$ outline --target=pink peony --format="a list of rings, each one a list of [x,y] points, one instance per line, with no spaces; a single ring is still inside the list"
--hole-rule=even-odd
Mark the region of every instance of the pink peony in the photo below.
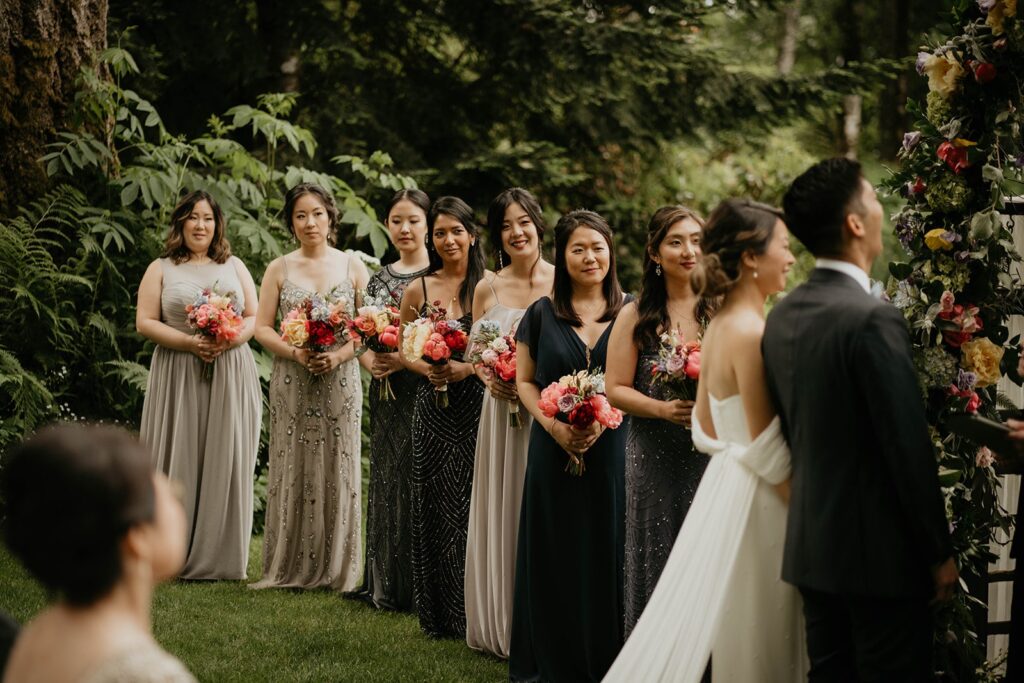
[[[392,325],[388,325],[378,336],[378,341],[384,346],[397,348],[398,344],[398,328]]]
[[[679,355],[674,354],[668,358],[665,364],[665,370],[669,373],[675,375],[686,368],[686,359]]]
[[[495,364],[498,359],[498,354],[495,350],[491,349],[485,349],[481,354],[481,360],[485,365],[492,366]]]
[[[701,360],[701,352],[699,351],[694,351],[689,354],[685,370],[686,375],[691,379],[695,380],[699,379]]]
[[[598,394],[593,397],[591,401],[595,408],[597,421],[604,426],[611,429],[617,429],[622,423],[623,415],[621,411],[611,406],[605,395]]]
[[[516,358],[514,354],[510,353],[505,353],[495,362],[494,369],[502,381],[509,382],[514,382],[516,379]]]
[[[558,400],[564,392],[564,388],[556,382],[553,382],[541,392],[541,396],[538,405],[543,414],[548,417],[553,417],[559,413]]]
[[[445,343],[443,336],[437,333],[433,333],[425,342],[423,348],[424,356],[435,362],[440,362],[449,359],[451,355],[451,351]]]

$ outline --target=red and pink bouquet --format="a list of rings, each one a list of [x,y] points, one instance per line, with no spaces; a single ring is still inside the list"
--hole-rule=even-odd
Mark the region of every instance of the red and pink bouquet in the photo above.
[[[958,349],[965,343],[973,339],[974,335],[981,331],[983,326],[978,307],[970,304],[959,304],[955,302],[954,294],[947,290],[941,296],[935,325],[942,331],[944,340],[953,348]]]
[[[603,373],[582,370],[574,374],[567,375],[552,383],[542,391],[538,406],[544,415],[566,423],[578,430],[587,430],[595,421],[605,427],[611,429],[618,428],[623,420],[623,413],[609,404],[605,392],[605,382]],[[570,459],[566,466],[567,471],[576,476],[582,475],[585,470],[583,458],[570,454]]]
[[[356,352],[357,357],[369,349],[378,353],[388,353],[397,351],[399,334],[399,309],[393,303],[383,303],[364,298],[364,305],[357,309],[356,316],[346,318],[345,324],[350,339],[360,341]],[[380,384],[380,400],[387,401],[395,398],[389,377],[385,376]]]
[[[697,384],[700,375],[701,347],[700,341],[686,342],[676,329],[669,333],[661,334],[661,344],[657,360],[651,365],[652,385],[662,385],[673,399],[695,400]]]
[[[469,358],[473,364],[483,368],[485,373],[502,381],[515,384],[516,378],[516,343],[514,335],[502,335],[499,322],[485,319],[479,325],[471,340],[473,350]],[[522,425],[518,401],[508,401],[509,427],[519,429]]]
[[[441,301],[436,301],[431,305],[427,305],[427,315],[406,324],[404,328],[402,351],[405,358],[410,361],[421,359],[432,365],[446,365],[454,354],[465,351],[468,345],[468,336],[458,320],[447,320],[447,310],[439,306]],[[446,408],[449,404],[447,385],[435,388],[436,407]]]
[[[219,342],[234,342],[241,333],[244,324],[234,291],[223,294],[217,292],[215,287],[203,289],[197,296],[193,302],[185,306],[188,325],[199,334]],[[213,362],[203,366],[203,377],[207,379],[213,378]]]
[[[287,313],[281,323],[281,338],[295,348],[306,349],[315,353],[321,353],[336,345],[340,341],[347,339],[347,335],[343,332],[345,324],[345,301],[330,302],[318,293],[303,301]]]

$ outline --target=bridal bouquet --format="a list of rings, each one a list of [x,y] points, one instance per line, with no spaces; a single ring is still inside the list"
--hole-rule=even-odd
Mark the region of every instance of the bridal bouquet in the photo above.
[[[483,368],[488,375],[509,383],[514,383],[516,379],[516,343],[514,335],[502,335],[498,321],[486,320],[481,322],[471,340],[473,352],[469,357],[470,362]],[[519,429],[522,425],[518,401],[508,401],[509,424],[511,428]]]
[[[395,352],[398,347],[399,319],[399,309],[391,303],[383,303],[368,298],[364,300],[364,305],[357,309],[355,317],[346,317],[345,324],[349,337],[361,343],[356,352],[357,357],[368,349],[382,353]],[[389,377],[385,376],[380,384],[379,400],[386,401],[396,398]]]
[[[651,365],[652,383],[664,386],[674,399],[695,400],[697,384],[700,375],[701,347],[700,341],[685,342],[679,332],[674,330],[670,333],[662,333],[658,359]]]
[[[318,293],[303,301],[287,313],[281,323],[280,337],[293,347],[305,349],[315,353],[321,353],[332,347],[338,342],[344,328],[345,318],[345,302],[341,300],[330,302]]]
[[[201,335],[220,342],[232,342],[239,337],[244,323],[238,307],[237,298],[233,291],[223,294],[216,292],[216,284],[211,288],[203,289],[191,303],[185,306],[188,325]],[[202,376],[206,379],[212,379],[213,363],[204,363]]]
[[[607,428],[614,429],[620,426],[623,416],[621,411],[611,406],[605,394],[604,373],[582,370],[574,374],[567,375],[552,383],[542,391],[538,406],[543,414],[548,417],[553,417],[579,430],[587,430],[595,421]],[[582,456],[578,457],[571,454],[565,469],[574,475],[579,476],[586,470]]]
[[[468,336],[458,320],[447,320],[447,310],[440,306],[440,301],[436,301],[431,305],[427,305],[426,315],[406,324],[404,328],[402,351],[405,358],[410,361],[421,359],[431,365],[443,365],[448,363],[454,353],[465,351],[468,344]],[[446,408],[450,404],[446,385],[435,387],[435,405],[440,408]]]

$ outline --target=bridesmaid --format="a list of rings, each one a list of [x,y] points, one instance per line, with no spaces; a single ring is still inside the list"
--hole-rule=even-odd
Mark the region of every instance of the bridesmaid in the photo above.
[[[407,368],[422,376],[418,383],[413,418],[412,502],[413,506],[412,561],[414,601],[422,630],[431,636],[465,636],[464,583],[465,550],[477,428],[484,388],[475,376],[472,365],[454,358],[447,364],[433,367],[420,360],[402,359]],[[430,273],[405,289],[401,310],[403,324],[412,321],[424,312],[426,304],[437,301],[468,331],[472,324],[472,297],[478,282],[487,273],[471,208],[459,198],[443,197],[435,202],[429,213],[427,246],[430,258]],[[448,385],[449,407],[439,408],[435,406],[435,387]]]
[[[543,297],[529,307],[517,331],[517,388],[523,404],[533,416],[518,542],[510,653],[510,679],[516,681],[599,681],[616,657],[623,640],[623,580],[624,488],[623,475],[626,426],[606,433],[596,421],[592,429],[580,432],[553,418],[546,418],[538,407],[541,388],[567,374],[583,370],[602,370],[606,362],[611,324],[626,300],[616,278],[613,237],[607,222],[593,211],[577,210],[562,217],[555,229],[555,271],[552,297]],[[586,459],[586,470],[579,478],[565,471],[569,451]]]
[[[609,360],[606,384],[610,403],[632,416],[626,447],[625,612],[625,634],[627,638],[654,589],[709,459],[693,449],[689,427],[693,401],[669,400],[662,387],[651,385],[651,366],[658,361],[661,333],[677,330],[685,340],[699,340],[713,311],[713,302],[696,296],[690,285],[690,275],[701,255],[699,241],[703,222],[693,211],[681,206],[666,206],[656,211],[649,224],[641,294],[639,300],[624,306],[612,329],[610,344],[617,351]]]
[[[280,338],[274,322],[317,292],[331,302],[343,301],[350,315],[357,304],[356,291],[365,288],[369,274],[360,259],[335,249],[337,212],[333,197],[319,185],[302,183],[287,191],[283,215],[300,248],[271,261],[264,275],[255,337],[275,356],[270,383],[269,478],[263,556],[263,578],[252,587],[330,588],[341,591],[355,589],[360,577],[361,410],[362,396],[360,376],[351,341],[340,342],[322,354],[293,347]]]
[[[378,608],[407,611],[412,609],[411,522],[412,418],[417,375],[405,371],[398,353],[366,353],[373,359],[369,403],[371,429],[366,534],[367,546],[363,589],[355,596],[370,602]],[[425,242],[430,203],[427,195],[419,189],[402,189],[394,195],[388,205],[385,219],[391,242],[400,255],[398,261],[385,266],[371,277],[367,286],[367,298],[400,304],[406,285],[428,273],[429,259]],[[389,377],[396,398],[388,401],[380,401],[379,390],[384,377]]]
[[[138,332],[155,343],[141,418],[140,437],[150,450],[155,469],[183,484],[188,533],[188,552],[180,577],[188,579],[246,579],[253,510],[253,478],[262,418],[262,395],[254,358],[248,344],[254,332],[257,301],[255,282],[241,260],[231,255],[223,215],[213,196],[199,189],[184,196],[171,214],[171,228],[160,258],[150,264],[139,287],[136,326]],[[214,288],[221,294],[232,293],[245,322],[240,336],[232,343],[220,343],[194,333],[188,326],[185,309],[204,288]],[[211,380],[203,378],[205,364],[214,362]]]
[[[509,424],[509,401],[519,403],[515,385],[490,376],[480,368],[476,372],[491,394],[484,397],[477,440],[467,543],[465,589],[468,646],[502,657],[508,657],[516,542],[529,436],[532,420],[523,409],[523,426],[514,430]],[[501,269],[491,278],[482,280],[476,287],[473,309],[474,329],[484,320],[497,321],[503,334],[513,334],[527,307],[539,298],[551,292],[555,268],[542,258],[542,243],[546,227],[540,206],[532,194],[522,188],[511,188],[498,195],[492,203],[488,215],[488,232]]]

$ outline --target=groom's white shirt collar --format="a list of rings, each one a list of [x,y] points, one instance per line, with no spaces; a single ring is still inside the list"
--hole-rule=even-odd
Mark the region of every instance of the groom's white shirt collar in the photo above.
[[[845,274],[853,279],[863,288],[866,293],[871,293],[870,281],[868,275],[860,267],[848,262],[834,259],[818,258],[816,261],[816,267],[837,271]]]

